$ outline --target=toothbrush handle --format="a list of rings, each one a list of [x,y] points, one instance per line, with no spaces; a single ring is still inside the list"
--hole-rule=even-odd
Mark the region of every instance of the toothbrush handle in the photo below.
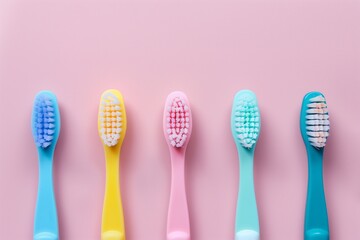
[[[111,149],[105,151],[106,159],[106,182],[104,203],[103,207],[102,222],[102,229],[101,240],[125,240],[125,231],[124,222],[123,211],[120,192],[119,175],[119,153]]]
[[[188,209],[187,203],[186,192],[185,188],[184,169],[185,157],[183,152],[179,152],[176,150],[171,150],[172,174],[171,188],[169,209],[168,213],[167,232],[167,240],[190,240],[190,229]]]
[[[306,205],[304,239],[307,240],[329,240],[329,233],[328,220],[325,197],[323,183],[323,152],[311,148],[308,152],[308,165],[308,185],[307,200]]]
[[[53,179],[52,175],[53,155],[52,153],[45,153],[39,152],[39,175],[38,192],[36,208],[35,216],[34,231],[34,240],[58,240],[58,223],[56,205],[54,193],[53,188]]]
[[[254,189],[253,168],[253,150],[249,150],[239,147],[240,167],[240,183],[238,196],[236,216],[235,237],[236,240],[259,240],[259,225],[258,216],[255,193]]]

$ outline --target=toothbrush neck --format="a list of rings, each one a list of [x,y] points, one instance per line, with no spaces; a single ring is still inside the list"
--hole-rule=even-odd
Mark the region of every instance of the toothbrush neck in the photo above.
[[[190,240],[190,229],[189,218],[185,185],[185,149],[171,149],[172,175],[171,188],[169,210],[168,214],[167,233],[167,240],[173,240],[177,239]]]
[[[306,232],[310,232],[312,228],[313,229],[321,229],[326,232],[328,232],[328,220],[326,204],[323,182],[323,150],[308,149],[308,185],[307,204],[306,208],[305,229]]]
[[[254,161],[254,148],[250,149],[246,149],[242,147],[238,148],[239,152],[240,164],[239,163],[240,173],[240,178],[236,215],[236,234],[240,236],[245,233],[242,231],[250,231],[258,237],[259,231],[259,225],[257,208],[255,192],[254,185],[253,173]],[[258,239],[257,237],[253,239]]]
[[[53,152],[44,152],[46,153],[41,153],[39,158],[40,162],[39,167],[39,173],[41,180],[40,182],[45,181],[52,182],[52,177],[53,159]]]
[[[125,238],[124,220],[123,213],[121,197],[120,193],[119,162],[120,151],[117,147],[113,149],[105,149],[106,165],[106,182],[104,202],[103,210],[102,223],[102,239],[105,240],[113,239],[124,240]]]
[[[249,149],[251,150],[245,149],[242,146],[239,151],[240,159],[240,171],[245,172],[249,172],[247,171],[253,172],[254,161],[254,149]]]
[[[175,173],[176,175],[176,177],[181,177],[182,179],[184,178],[184,174],[185,156],[185,151],[181,149],[182,150],[178,150],[176,149],[171,151],[172,170],[173,174]]]
[[[49,151],[43,151],[39,152],[39,176],[38,191],[36,211],[35,215],[34,232],[34,239],[42,239],[44,234],[50,234],[55,237],[51,239],[57,239],[58,233],[58,227],[56,205],[54,192],[53,187],[53,152]]]
[[[176,190],[185,191],[185,151],[179,150],[181,151],[174,150],[172,151],[171,152],[171,159],[172,165],[171,163],[172,169],[172,188],[174,191],[174,187]]]
[[[315,151],[310,153],[309,154],[308,168],[309,180],[310,180],[320,184],[320,182],[322,187],[323,182],[323,160],[322,153],[318,153]]]
[[[107,180],[113,180],[113,178],[117,179],[114,181],[118,182],[119,174],[119,159],[120,155],[118,151],[113,151],[109,150],[111,151],[105,151],[106,163],[106,176]]]

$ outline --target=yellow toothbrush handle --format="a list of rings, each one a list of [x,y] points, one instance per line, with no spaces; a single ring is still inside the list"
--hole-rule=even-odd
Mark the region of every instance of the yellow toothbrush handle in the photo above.
[[[123,211],[121,199],[120,189],[119,182],[119,159],[120,153],[119,149],[107,148],[106,146],[105,150],[106,164],[106,179],[105,196],[103,209],[101,239],[104,240],[125,240],[125,233]]]

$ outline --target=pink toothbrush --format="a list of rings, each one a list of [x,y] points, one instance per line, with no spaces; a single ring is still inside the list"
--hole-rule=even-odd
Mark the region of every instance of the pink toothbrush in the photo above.
[[[169,147],[172,165],[172,178],[170,198],[167,227],[167,240],[190,240],[190,229],[188,209],[185,186],[185,175],[184,173],[185,157],[186,148],[190,138],[192,127],[191,113],[188,100],[186,96],[183,92],[178,91],[170,93],[167,98],[165,106],[163,123],[164,133],[166,139]]]

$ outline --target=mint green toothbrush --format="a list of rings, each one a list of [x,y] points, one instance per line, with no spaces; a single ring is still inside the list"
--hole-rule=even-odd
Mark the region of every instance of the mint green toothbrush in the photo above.
[[[231,121],[231,129],[238,150],[240,165],[240,184],[238,196],[236,215],[235,236],[235,240],[259,240],[259,225],[257,208],[254,188],[253,171],[253,165],[254,153],[260,130],[260,114],[257,101],[256,96],[251,90],[242,90],[235,95],[233,103]]]
[[[326,141],[329,135],[330,125],[328,111],[326,101],[322,93],[318,92],[311,92],[306,94],[303,100],[300,119],[300,127],[303,140],[306,147],[308,159],[308,188],[306,208],[305,218],[304,237],[305,240],[329,240],[329,232],[327,211],[323,183],[323,154]]]
[[[34,233],[33,240],[57,240],[59,239],[57,214],[55,196],[54,196],[52,171],[53,165],[53,158],[56,145],[60,131],[60,116],[59,109],[56,97],[51,91],[41,91],[36,95],[33,108],[31,124],[34,140],[38,151],[39,165],[39,177],[37,203],[35,212]]]

